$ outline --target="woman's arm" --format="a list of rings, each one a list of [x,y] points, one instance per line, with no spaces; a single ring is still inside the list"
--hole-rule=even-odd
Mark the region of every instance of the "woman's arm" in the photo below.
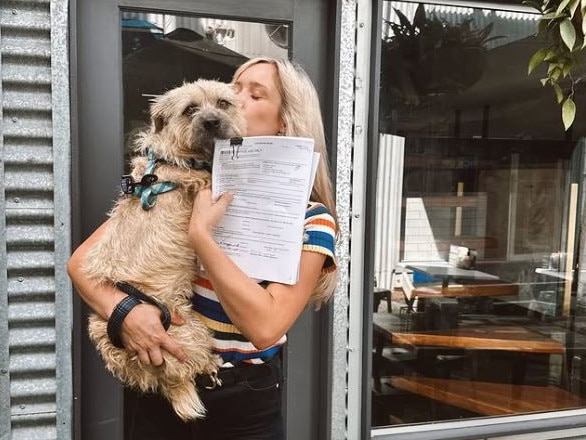
[[[215,202],[212,201],[211,192],[207,190],[200,192],[196,198],[190,223],[189,234],[190,241],[204,268],[224,309],[236,327],[260,350],[270,346],[286,333],[306,306],[319,278],[326,256],[313,252],[302,252],[299,281],[294,285],[271,283],[266,289],[262,287],[240,270],[212,239],[212,229],[219,222],[232,198],[231,194],[225,194]]]
[[[157,307],[147,304],[142,304],[133,308],[123,321],[121,332],[121,339],[126,349],[137,354],[144,364],[162,365],[163,360],[161,348],[180,360],[185,360],[186,356],[179,343],[171,338],[164,329],[160,320],[160,312]],[[83,263],[87,252],[102,236],[109,223],[105,222],[75,250],[70,259],[67,267],[68,273],[77,291],[84,301],[91,309],[105,320],[109,319],[114,307],[127,295],[109,284],[98,284],[87,278],[83,270]],[[172,317],[172,324],[181,324],[181,320],[177,317]]]

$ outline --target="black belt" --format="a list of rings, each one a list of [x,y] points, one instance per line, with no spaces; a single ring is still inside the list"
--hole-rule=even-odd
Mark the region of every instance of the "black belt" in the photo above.
[[[201,390],[212,390],[219,387],[224,387],[265,377],[271,375],[275,368],[273,363],[278,362],[278,355],[272,358],[269,362],[261,364],[255,364],[239,365],[234,367],[220,368],[216,375],[198,375],[195,379],[196,386]]]

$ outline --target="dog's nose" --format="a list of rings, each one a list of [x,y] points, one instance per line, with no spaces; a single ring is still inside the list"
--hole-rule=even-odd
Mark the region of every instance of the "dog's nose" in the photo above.
[[[221,123],[220,119],[208,119],[204,121],[204,126],[206,130],[214,130],[219,128],[221,124]]]

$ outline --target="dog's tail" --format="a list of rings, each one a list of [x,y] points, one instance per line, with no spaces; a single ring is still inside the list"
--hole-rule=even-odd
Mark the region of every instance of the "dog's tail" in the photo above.
[[[163,395],[171,404],[174,410],[181,419],[186,422],[205,417],[206,411],[204,406],[198,394],[194,383],[190,381],[172,386],[161,386],[160,391]]]

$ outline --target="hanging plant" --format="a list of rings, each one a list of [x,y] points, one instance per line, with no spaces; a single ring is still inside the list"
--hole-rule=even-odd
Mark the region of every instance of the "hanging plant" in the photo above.
[[[579,65],[582,52],[586,46],[586,0],[543,0],[542,2],[534,0],[527,0],[523,3],[539,11],[541,15],[537,27],[537,36],[543,38],[546,45],[535,52],[530,59],[528,66],[528,74],[532,74],[538,66],[544,63],[547,67],[547,75],[540,80],[543,86],[549,85],[553,88],[557,101],[561,106],[561,115],[564,129],[568,130],[574,122],[576,111],[576,106],[574,101],[575,87],[581,78],[575,78],[572,74],[575,68]]]
[[[496,37],[489,38],[492,28],[492,23],[482,29],[476,29],[470,19],[457,23],[451,23],[439,18],[434,14],[426,15],[424,6],[421,2],[417,7],[412,22],[401,11],[394,8],[399,22],[384,20],[384,24],[391,28],[393,35],[383,39],[382,46],[383,59],[381,68],[382,82],[399,91],[407,104],[418,104],[422,96],[462,91],[478,81],[482,75],[486,66],[486,43]]]
[[[481,77],[486,67],[487,42],[497,37],[490,37],[492,30],[492,23],[481,29],[475,28],[470,18],[459,23],[450,23],[432,14],[427,15],[423,3],[417,6],[412,22],[396,7],[397,22],[384,20],[384,24],[391,29],[392,35],[383,39],[381,54],[381,89],[382,125],[386,127],[392,108],[392,97],[400,99],[405,105],[417,105],[427,97],[460,92],[475,84]]]

